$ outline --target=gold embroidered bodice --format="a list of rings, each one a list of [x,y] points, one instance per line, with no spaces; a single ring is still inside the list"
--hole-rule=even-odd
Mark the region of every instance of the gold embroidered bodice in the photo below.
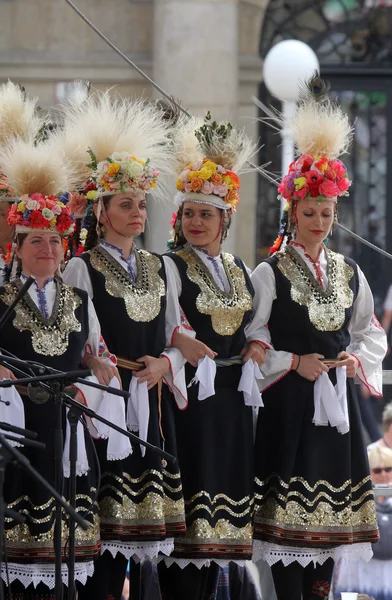
[[[43,315],[28,293],[15,307],[15,317],[12,323],[17,330],[31,332],[32,345],[36,353],[46,356],[60,356],[66,352],[69,344],[69,335],[73,332],[81,332],[81,323],[76,319],[75,312],[81,303],[81,298],[72,288],[56,281],[57,288],[55,300],[51,316],[47,320]],[[11,305],[20,289],[20,282],[17,280],[4,286],[0,299],[7,305]]]
[[[285,250],[277,254],[278,262],[278,268],[285,277],[291,282],[291,297],[293,301],[307,308],[310,320],[314,327],[320,331],[337,331],[343,326],[346,317],[345,310],[352,306],[355,297],[349,285],[354,273],[353,268],[344,260],[344,256],[326,248],[327,266],[327,288],[323,288],[313,275],[308,266],[293,246],[288,245]]]
[[[245,276],[243,271],[235,262],[233,255],[226,253],[221,254],[222,261],[230,287],[229,292],[222,291],[216,284],[211,274],[203,262],[188,244],[175,253],[187,263],[187,277],[201,289],[196,300],[196,307],[199,312],[210,316],[213,329],[218,335],[225,336],[234,335],[241,326],[245,312],[252,309],[252,296],[247,287]]]
[[[89,251],[91,266],[105,277],[105,288],[108,294],[114,297],[123,299],[128,316],[135,322],[150,322],[158,316],[161,310],[161,298],[166,294],[165,283],[159,274],[161,263],[158,257],[144,250],[134,249],[137,263],[137,276],[135,281],[127,272],[101,245]]]

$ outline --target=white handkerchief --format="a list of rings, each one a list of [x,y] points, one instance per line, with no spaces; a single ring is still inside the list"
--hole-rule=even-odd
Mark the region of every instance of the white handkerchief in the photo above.
[[[242,375],[238,387],[238,391],[243,392],[244,396],[244,401],[246,406],[263,407],[262,396],[257,382],[263,380],[264,377],[260,370],[259,366],[252,359],[248,359],[242,367]]]
[[[0,421],[7,423],[7,424],[22,428],[25,428],[25,415],[23,402],[19,394],[14,386],[7,388],[2,388],[0,392],[0,398],[5,402],[10,402],[8,406],[2,402],[0,404]],[[19,442],[8,440],[9,443],[14,446],[20,446]],[[23,437],[19,435],[1,430],[1,433],[8,433],[17,437]]]
[[[132,447],[129,438],[128,438],[108,425],[96,420],[94,422],[100,437],[108,439],[107,456],[108,460],[121,460],[132,454]],[[96,412],[100,416],[121,428],[127,430],[125,415],[125,405],[124,400],[121,396],[116,396],[108,392],[103,392],[103,398],[99,408]],[[120,390],[120,385],[117,378],[113,377],[108,386]]]
[[[150,415],[149,396],[147,382],[139,383],[137,377],[133,376],[131,380],[129,388],[130,396],[128,400],[127,413],[127,424],[130,431],[138,431],[138,435],[143,441],[147,441],[148,428]],[[145,457],[145,447],[140,445],[141,451],[141,455]]]
[[[86,475],[89,469],[88,461],[85,444],[84,429],[82,423],[78,420],[77,429],[77,451],[76,472],[77,476]],[[71,430],[68,418],[66,418],[66,435],[63,456],[63,472],[65,477],[70,477],[70,438]],[[66,408],[66,416],[68,417],[69,408]]]
[[[215,395],[215,389],[214,385],[216,372],[216,363],[206,355],[198,361],[198,365],[194,379],[189,385],[188,387],[194,382],[199,383],[198,400],[204,400]]]
[[[316,425],[330,425],[337,428],[340,434],[346,434],[349,430],[349,424],[347,398],[346,379],[346,367],[337,367],[337,383],[334,387],[327,373],[323,372],[316,381],[314,387],[314,412],[313,423]]]

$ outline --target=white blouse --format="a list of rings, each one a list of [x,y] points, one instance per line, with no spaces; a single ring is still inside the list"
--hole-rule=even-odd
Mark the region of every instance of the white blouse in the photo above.
[[[373,396],[382,396],[382,362],[387,349],[387,342],[385,333],[374,315],[374,306],[372,292],[363,273],[358,266],[359,285],[358,294],[354,303],[353,312],[349,326],[351,340],[346,352],[355,355],[359,362],[358,377]],[[294,354],[284,351],[276,351],[272,348],[270,332],[267,325],[271,314],[273,302],[276,298],[276,285],[274,272],[269,263],[263,262],[256,267],[251,276],[251,280],[255,290],[255,315],[250,327],[250,333],[257,331],[258,338],[271,348],[266,352],[266,360],[262,367],[262,371],[265,376],[263,383],[264,389],[288,373],[292,369]],[[327,261],[325,248],[323,248],[317,261],[311,260],[304,247],[294,243],[295,248],[315,277],[325,288],[328,284],[327,273]]]

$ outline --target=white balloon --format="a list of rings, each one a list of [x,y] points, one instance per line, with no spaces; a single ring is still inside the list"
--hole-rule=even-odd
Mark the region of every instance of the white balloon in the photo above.
[[[295,40],[284,40],[271,48],[264,60],[263,73],[264,82],[270,93],[283,101],[295,101],[299,94],[300,84],[310,77],[315,71],[319,71],[319,62],[315,53],[308,45],[301,41]]]

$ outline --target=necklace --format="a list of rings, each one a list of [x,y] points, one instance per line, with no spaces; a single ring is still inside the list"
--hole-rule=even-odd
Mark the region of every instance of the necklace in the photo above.
[[[392,448],[387,442],[385,439],[385,437],[382,438],[384,443],[388,448]]]

